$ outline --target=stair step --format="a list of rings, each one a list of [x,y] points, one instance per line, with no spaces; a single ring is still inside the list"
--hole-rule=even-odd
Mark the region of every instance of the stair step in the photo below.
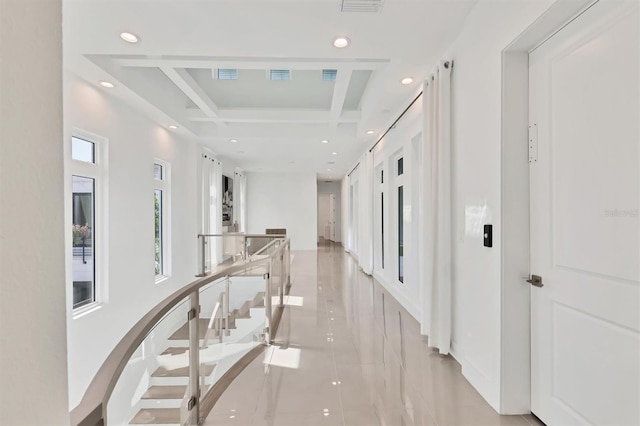
[[[141,409],[130,422],[130,424],[180,424],[180,409],[176,408],[148,408],[146,409]]]
[[[254,298],[252,302],[252,307],[264,307],[264,298],[265,292],[258,292]]]
[[[159,367],[152,375],[152,377],[189,377],[189,366],[176,368],[170,369],[163,367]],[[216,364],[206,364],[204,367],[204,373],[207,377],[212,373],[215,368]]]
[[[165,351],[160,354],[163,355],[179,355],[184,354],[190,349],[187,347],[170,347],[165,350]]]
[[[152,386],[143,394],[142,399],[182,399],[186,392],[188,386],[159,386],[155,385],[157,386]]]
[[[189,340],[189,327],[188,322],[184,324],[169,337],[169,340]],[[199,318],[199,338],[202,339],[204,338],[209,322],[209,318]]]

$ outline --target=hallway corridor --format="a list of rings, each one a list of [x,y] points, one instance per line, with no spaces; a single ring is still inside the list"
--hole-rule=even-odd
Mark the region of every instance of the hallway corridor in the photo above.
[[[375,281],[358,270],[356,261],[339,245],[327,244],[314,251],[296,252],[292,264],[292,287],[274,345],[250,364],[234,381],[220,399],[208,417],[204,425],[363,425],[540,425],[533,416],[498,416],[462,376],[459,365],[451,356],[442,356],[427,347],[425,340],[420,336],[418,323]]]

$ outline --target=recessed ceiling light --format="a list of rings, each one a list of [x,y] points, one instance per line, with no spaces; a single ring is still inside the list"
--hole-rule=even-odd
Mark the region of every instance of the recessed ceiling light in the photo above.
[[[373,134],[376,132],[373,130],[369,130],[368,129],[367,134]]]
[[[350,43],[350,39],[346,37],[340,36],[342,37],[338,37],[334,40],[333,45],[337,48],[343,48],[347,47]]]
[[[231,139],[230,142],[232,143],[236,143],[239,142],[235,139]]]
[[[331,169],[327,169],[327,171],[331,171]]]
[[[332,155],[336,155],[339,153],[335,152],[332,152]]]
[[[125,41],[126,42],[134,44],[139,42],[140,38],[136,35],[132,33],[128,32],[122,32],[120,35],[121,39]]]
[[[401,79],[401,84],[406,85],[408,85],[412,83],[414,78],[408,77]]]
[[[329,143],[329,141],[327,140],[322,140],[322,143],[325,144]]]
[[[109,88],[113,88],[115,87],[114,84],[111,83],[106,81],[100,81],[99,83],[102,87]]]
[[[178,129],[178,126],[176,125],[168,125],[168,128],[176,130],[174,129]]]

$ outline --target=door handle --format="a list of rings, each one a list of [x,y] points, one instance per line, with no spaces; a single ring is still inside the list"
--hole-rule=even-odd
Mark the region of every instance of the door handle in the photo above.
[[[541,276],[535,275],[531,275],[531,278],[525,281],[532,285],[538,287],[543,287],[542,278]]]

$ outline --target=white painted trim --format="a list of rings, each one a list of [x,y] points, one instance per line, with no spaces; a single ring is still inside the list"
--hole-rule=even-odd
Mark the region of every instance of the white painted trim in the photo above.
[[[404,268],[403,275],[405,282],[399,281],[399,240],[398,229],[400,220],[403,220],[403,247],[405,242],[405,235],[406,226],[404,222],[404,217],[400,218],[398,214],[398,191],[399,187],[403,186],[403,208],[406,203],[406,193],[411,191],[406,191],[407,187],[404,181],[405,171],[405,163],[404,142],[401,147],[388,156],[388,175],[390,191],[389,198],[389,203],[387,203],[387,214],[389,226],[387,230],[388,236],[388,250],[392,256],[393,266],[385,268],[385,271],[393,271],[393,281],[396,285],[403,286],[404,291],[407,292],[408,283],[406,279],[406,267]],[[403,158],[403,174],[398,176],[398,161]],[[406,256],[403,259],[403,266],[406,266]],[[409,300],[405,295],[401,300]],[[419,317],[415,318],[420,322]]]
[[[396,288],[388,283],[377,271],[374,271],[373,278],[393,297],[399,302],[402,307],[406,309],[409,314],[417,321],[420,322],[420,310],[418,305],[404,293],[400,291],[400,289]],[[396,285],[399,286],[404,285],[397,280]]]
[[[163,168],[163,180],[158,180],[154,179],[154,190],[160,190],[163,192],[162,201],[162,241],[163,249],[162,251],[163,273],[155,276],[155,283],[159,284],[164,282],[172,276],[172,215],[171,172],[171,164],[164,160],[158,158],[154,158],[154,164],[160,164]],[[155,246],[155,238],[154,243]]]
[[[492,408],[498,412],[500,407],[500,399],[499,390],[495,383],[491,381],[491,378],[475,367],[469,359],[465,359],[462,365],[462,374],[476,389]]]
[[[108,303],[109,297],[109,203],[109,163],[108,159],[109,153],[108,139],[104,137],[80,128],[72,127],[71,133],[65,143],[65,225],[65,229],[70,230],[73,219],[73,214],[71,210],[73,191],[73,175],[84,176],[94,179],[94,185],[95,225],[93,230],[97,244],[94,243],[95,252],[94,277],[94,302],[75,309],[73,307],[73,295],[69,299],[70,303],[69,310],[73,319],[77,319],[97,310],[103,304]],[[72,139],[75,137],[94,143],[94,163],[88,163],[72,159]],[[67,269],[66,280],[67,286],[73,287],[73,268],[72,243],[71,238],[66,238],[65,254]],[[67,237],[70,232],[66,232]]]

